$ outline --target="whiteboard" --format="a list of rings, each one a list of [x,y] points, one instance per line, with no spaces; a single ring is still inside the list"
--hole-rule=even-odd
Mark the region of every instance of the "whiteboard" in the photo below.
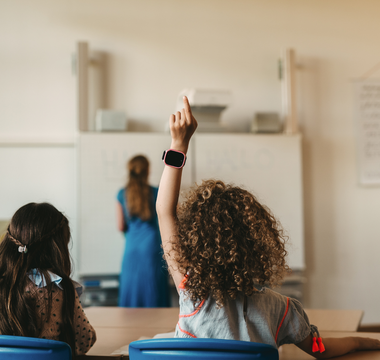
[[[162,159],[163,151],[169,148],[171,143],[171,135],[164,133],[81,133],[79,137],[79,220],[80,246],[79,250],[80,264],[79,275],[116,274],[120,272],[125,240],[123,234],[117,230],[115,208],[117,191],[126,184],[127,177],[126,164],[130,158],[138,154],[144,154],[150,161],[150,174],[149,181],[151,185],[158,186],[164,166]],[[183,189],[191,184],[192,157],[187,160],[183,173]]]
[[[192,140],[182,178],[182,190],[186,190],[194,181],[214,177],[243,186],[254,193],[264,204],[268,206],[279,219],[290,237],[289,256],[288,262],[293,269],[304,269],[302,180],[301,157],[301,136],[234,134],[196,134]],[[80,275],[119,274],[124,250],[124,236],[116,229],[115,203],[117,191],[126,184],[126,163],[134,155],[145,154],[151,162],[150,184],[158,186],[164,166],[160,155],[169,147],[171,142],[170,135],[165,133],[82,133],[79,137],[79,184],[78,188],[79,208],[79,222],[80,245],[79,250],[80,266],[79,271]]]
[[[366,80],[358,81],[354,83],[354,114],[357,132],[356,140],[357,144],[358,178],[360,184],[365,185],[380,185],[380,79],[368,79]]]
[[[76,172],[77,166],[76,148],[74,144],[50,144],[36,143],[11,145],[11,143],[7,145],[3,143],[0,147],[0,155],[2,170],[0,178],[0,219],[9,220],[17,209],[30,202],[49,202],[66,215],[69,221],[72,237],[71,248],[71,254],[74,260],[74,271],[77,270],[77,176]]]
[[[240,186],[252,192],[258,199],[262,203],[269,207],[275,216],[281,223],[290,239],[287,248],[289,253],[287,261],[290,267],[295,270],[301,270],[305,268],[304,253],[303,193],[302,178],[301,135],[291,135],[215,134],[198,134],[195,137],[193,145],[195,168],[195,182],[200,183],[202,179],[214,178]]]

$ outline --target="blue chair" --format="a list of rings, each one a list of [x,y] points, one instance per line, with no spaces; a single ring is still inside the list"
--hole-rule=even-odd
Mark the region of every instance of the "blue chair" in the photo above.
[[[4,335],[0,335],[0,360],[9,360],[7,359],[18,360],[70,360],[72,359],[70,346],[66,343],[59,341],[37,338]]]
[[[194,339],[172,338],[167,339],[154,339],[134,341],[129,346],[129,354],[130,360],[174,360],[178,359],[183,360],[197,360],[201,359],[212,360],[251,360],[256,359],[275,360],[279,360],[278,350],[270,345],[244,341],[217,339],[210,339],[198,338]]]

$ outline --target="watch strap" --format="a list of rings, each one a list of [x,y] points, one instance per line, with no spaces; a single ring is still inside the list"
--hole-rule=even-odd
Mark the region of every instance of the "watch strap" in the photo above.
[[[179,169],[183,167],[185,167],[184,166],[186,162],[187,158],[186,154],[181,151],[172,149],[168,149],[163,152],[162,159],[165,164],[166,165],[175,168]],[[183,161],[181,165],[179,166],[176,165],[167,161],[167,153],[169,152],[174,152],[182,155],[183,157]]]

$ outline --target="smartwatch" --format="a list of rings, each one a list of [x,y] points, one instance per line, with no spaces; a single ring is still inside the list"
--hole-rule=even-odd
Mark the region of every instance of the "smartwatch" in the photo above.
[[[171,149],[170,149],[163,152],[162,159],[165,164],[171,167],[179,169],[182,168],[185,164],[186,160],[186,156],[183,152]]]

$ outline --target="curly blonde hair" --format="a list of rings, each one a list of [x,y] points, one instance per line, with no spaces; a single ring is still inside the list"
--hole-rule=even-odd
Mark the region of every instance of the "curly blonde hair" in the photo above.
[[[172,238],[172,249],[179,271],[188,275],[185,287],[189,297],[194,304],[210,295],[214,298],[218,307],[222,307],[227,297],[235,299],[239,292],[249,296],[255,291],[255,284],[274,286],[279,284],[284,275],[289,269],[285,261],[286,254],[285,243],[287,239],[284,235],[281,226],[271,213],[269,209],[259,203],[253,195],[244,189],[216,180],[208,180],[189,191],[178,210],[178,235]]]

